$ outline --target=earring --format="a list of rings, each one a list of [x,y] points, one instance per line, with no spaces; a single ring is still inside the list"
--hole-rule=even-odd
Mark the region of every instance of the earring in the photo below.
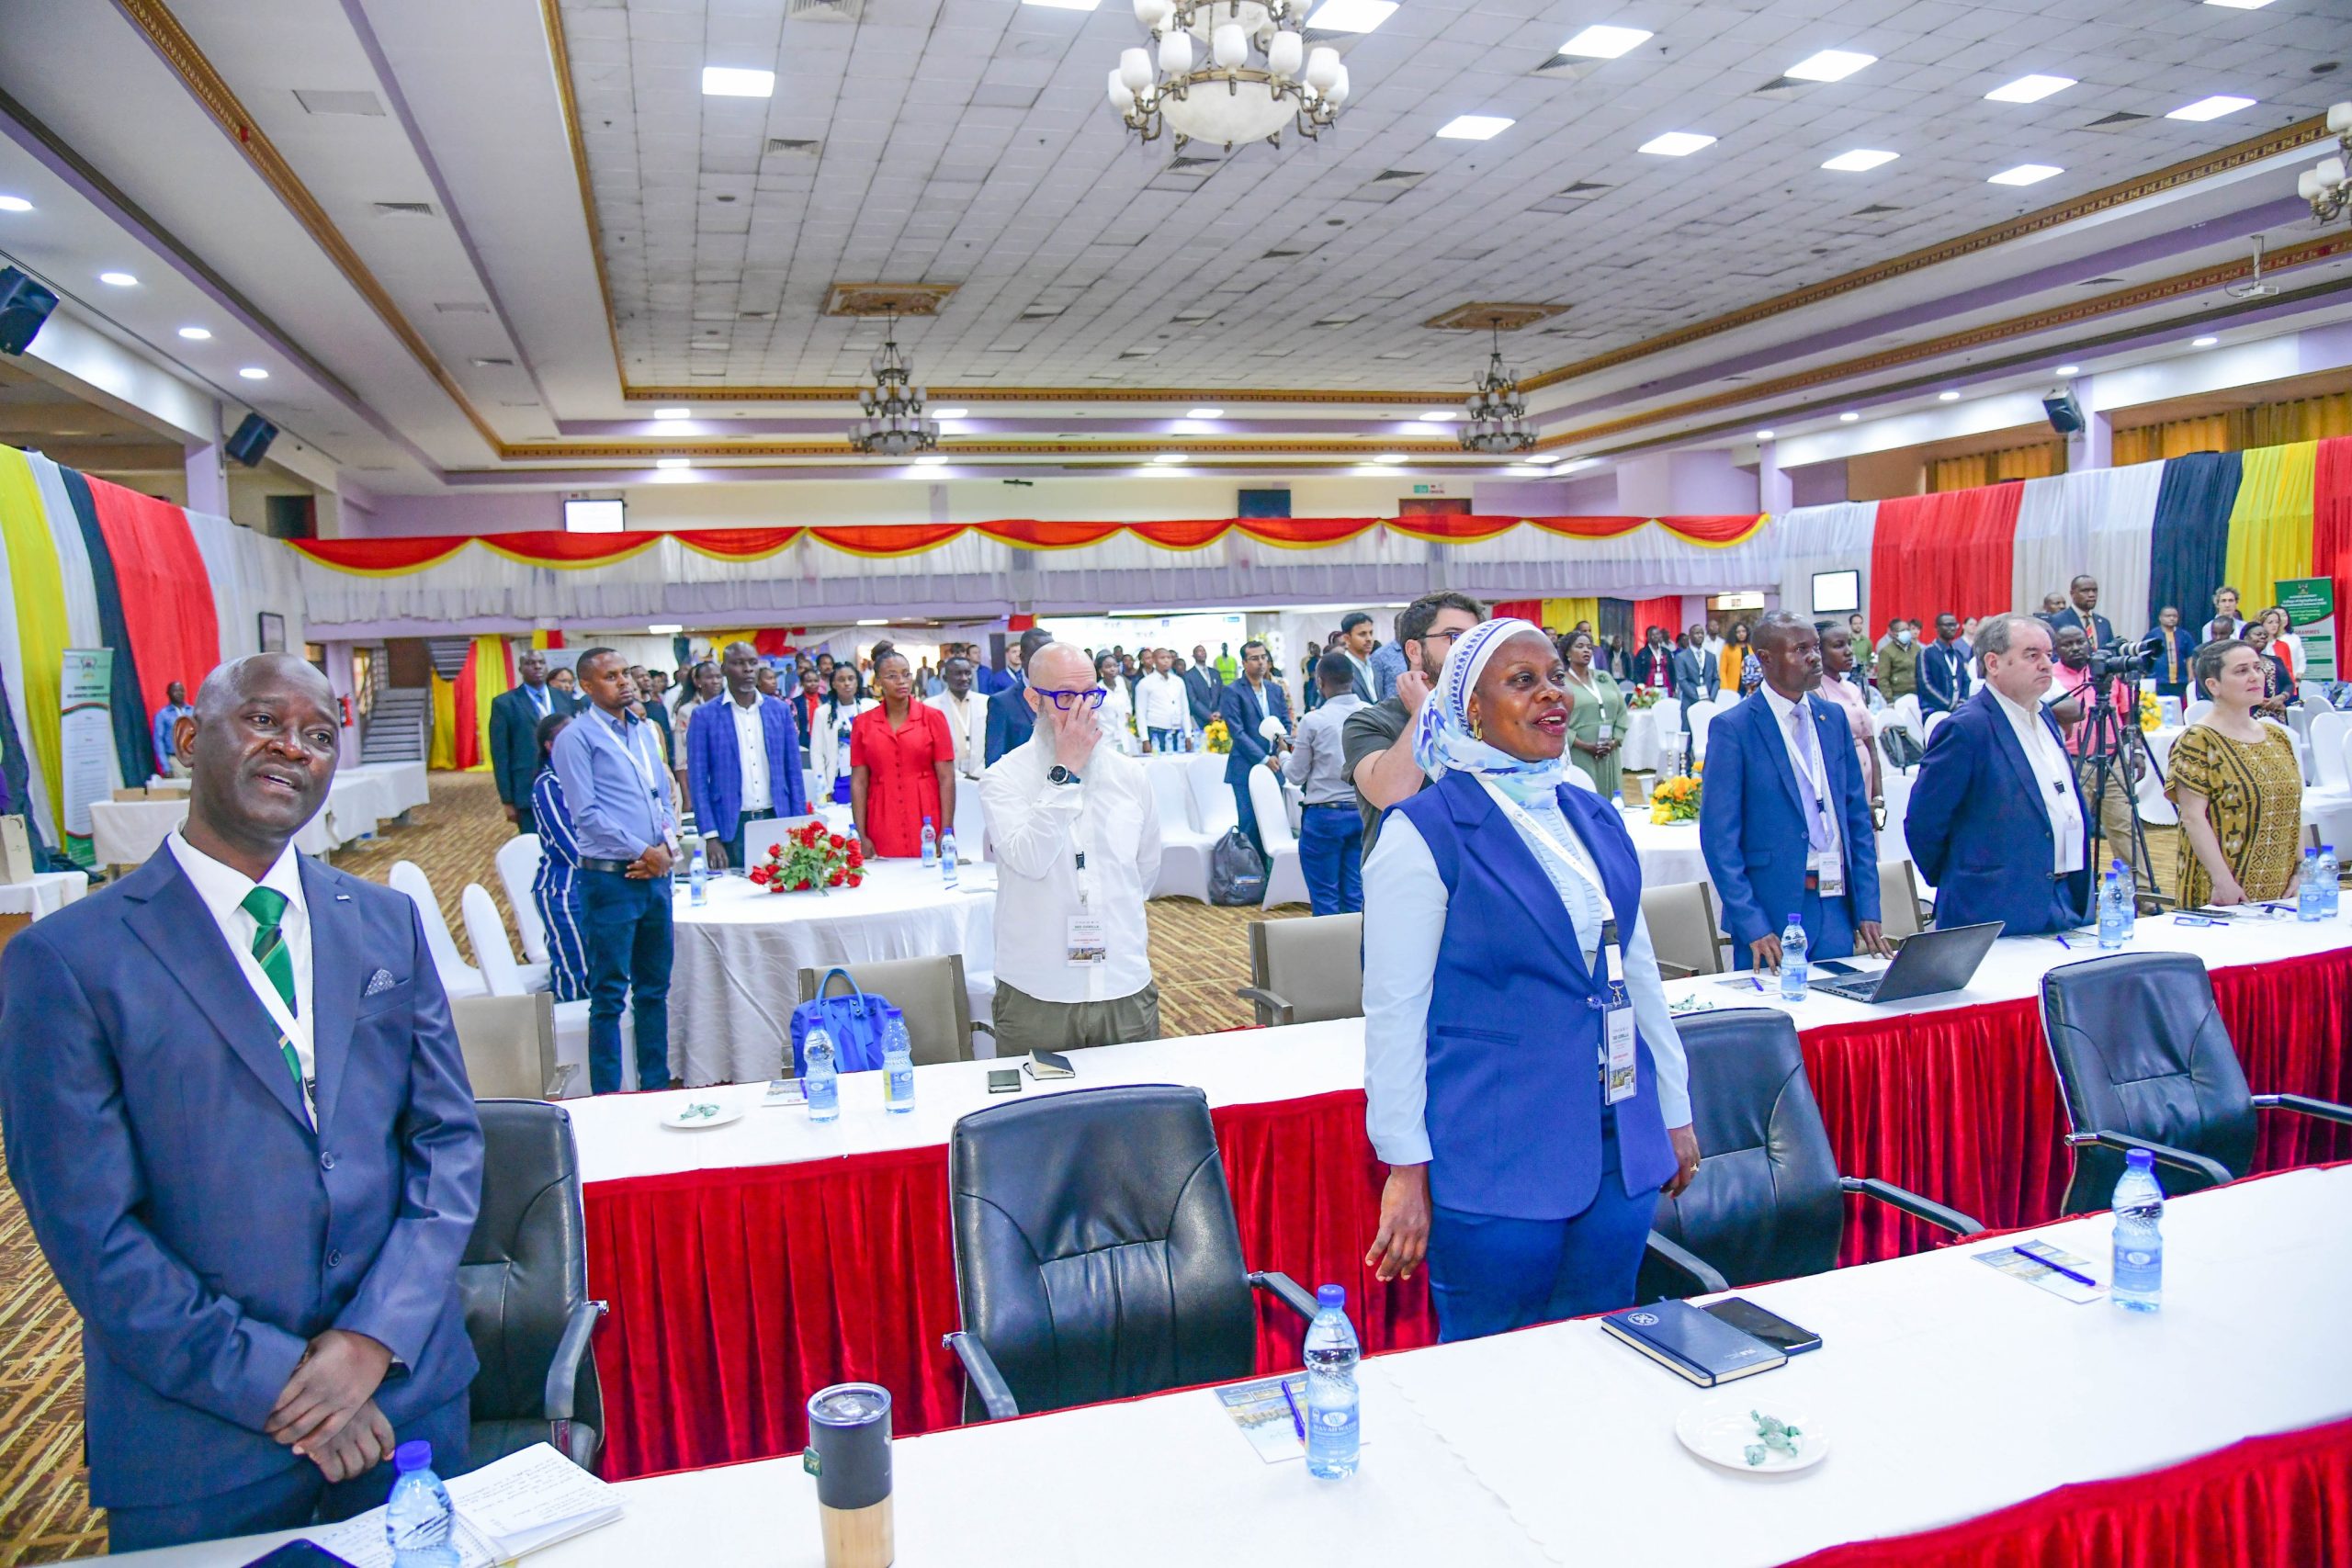
[[[1480,721],[1474,716],[1471,721],[1471,731],[1474,740],[1483,741],[1483,734]]]

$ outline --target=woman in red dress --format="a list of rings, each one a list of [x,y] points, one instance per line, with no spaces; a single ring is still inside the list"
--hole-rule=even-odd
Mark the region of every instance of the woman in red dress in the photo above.
[[[955,806],[954,738],[944,712],[914,700],[911,671],[905,656],[893,649],[876,661],[874,682],[881,702],[856,718],[851,731],[852,805],[860,841],[866,856],[915,857],[921,854],[921,827],[927,817],[941,835],[952,829]]]

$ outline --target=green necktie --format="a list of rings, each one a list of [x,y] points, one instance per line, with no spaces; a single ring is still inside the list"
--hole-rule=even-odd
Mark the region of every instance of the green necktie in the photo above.
[[[285,895],[266,886],[255,886],[242,901],[240,908],[254,918],[257,927],[252,951],[254,958],[277,992],[290,1014],[296,1011],[296,992],[292,960],[280,923],[288,900]],[[299,1054],[293,1044],[282,1035],[278,1043],[300,1096],[304,1090],[304,1079]]]

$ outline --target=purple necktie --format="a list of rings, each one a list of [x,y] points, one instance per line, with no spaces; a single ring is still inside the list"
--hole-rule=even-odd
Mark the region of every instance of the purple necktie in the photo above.
[[[1808,775],[1800,775],[1800,794],[1811,796],[1811,809],[1806,813],[1809,848],[1815,852],[1825,851],[1830,843],[1831,829],[1823,795],[1813,788]],[[1820,769],[1815,739],[1806,707],[1801,704],[1792,709],[1790,716],[1798,753],[1810,769]]]

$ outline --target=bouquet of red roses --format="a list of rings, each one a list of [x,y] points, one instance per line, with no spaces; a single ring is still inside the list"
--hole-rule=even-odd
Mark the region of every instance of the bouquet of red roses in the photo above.
[[[811,821],[789,832],[782,842],[772,844],[766,861],[750,869],[749,880],[772,893],[861,886],[865,856],[854,840],[829,831],[821,822]]]

